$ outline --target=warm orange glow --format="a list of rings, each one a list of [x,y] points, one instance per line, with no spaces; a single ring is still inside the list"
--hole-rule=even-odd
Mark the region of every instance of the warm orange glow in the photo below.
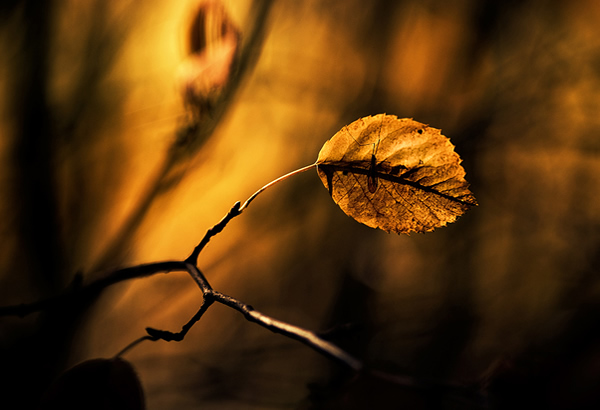
[[[396,236],[369,229],[346,217],[335,205],[313,171],[300,174],[266,191],[201,252],[199,265],[215,287],[276,317],[318,331],[349,323],[361,325],[356,336],[340,336],[340,343],[373,365],[408,374],[447,380],[476,380],[504,359],[531,376],[530,361],[551,365],[559,353],[577,381],[599,372],[584,371],[598,341],[581,336],[597,318],[600,233],[600,24],[600,8],[594,0],[539,6],[537,2],[433,2],[293,1],[273,2],[260,37],[240,67],[241,50],[246,50],[260,1],[167,1],[139,2],[62,0],[31,14],[24,3],[0,8],[0,274],[0,305],[33,301],[66,287],[77,271],[90,280],[96,270],[187,256],[208,228],[220,220],[236,201],[243,201],[264,184],[288,172],[314,162],[323,143],[355,119],[383,112],[443,129],[458,151],[479,205],[454,224],[426,235]],[[219,306],[207,313],[182,343],[145,343],[126,355],[139,372],[152,409],[206,404],[228,408],[247,402],[291,408],[309,399],[308,384],[333,401],[361,390],[334,391],[330,362],[301,345],[245,322],[239,315]],[[64,366],[95,357],[109,357],[143,333],[146,326],[177,331],[202,302],[199,290],[185,274],[171,273],[116,286],[99,298],[73,337],[62,363],[56,351],[42,352]],[[148,207],[141,206],[177,137],[194,120],[204,126],[217,117],[216,127],[204,140],[184,147]],[[6,359],[32,357],[29,368],[41,366],[34,353],[22,351],[39,328],[35,320],[0,319],[0,345],[9,347]],[[201,5],[220,3],[211,36],[190,41],[190,27]],[[110,252],[134,211],[144,208],[118,250]],[[244,73],[225,103],[220,99],[239,69]]]

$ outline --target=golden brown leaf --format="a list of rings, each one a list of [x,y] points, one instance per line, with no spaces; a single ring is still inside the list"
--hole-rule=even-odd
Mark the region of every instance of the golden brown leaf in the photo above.
[[[380,114],[362,118],[343,128],[324,144],[317,159],[317,169],[319,176],[334,200],[347,215],[368,226],[395,233],[428,232],[454,221],[471,207],[478,204],[469,190],[461,160],[447,137],[443,136],[439,130],[410,119],[400,119],[392,115]]]

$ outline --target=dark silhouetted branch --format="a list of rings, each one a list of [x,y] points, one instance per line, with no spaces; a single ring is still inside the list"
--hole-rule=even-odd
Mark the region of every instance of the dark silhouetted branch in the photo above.
[[[133,341],[117,353],[116,357],[121,356],[144,341],[182,341],[193,326],[200,320],[210,307],[216,302],[240,312],[247,320],[274,332],[298,341],[355,372],[404,387],[415,388],[427,388],[433,386],[465,390],[464,387],[448,383],[425,382],[411,377],[400,376],[365,368],[362,362],[315,332],[275,319],[256,310],[250,305],[215,290],[197,266],[198,256],[213,236],[221,232],[232,219],[240,214],[259,193],[281,179],[281,177],[256,192],[240,207],[240,202],[236,202],[225,216],[217,224],[210,228],[188,258],[182,261],[167,261],[145,264],[114,270],[103,277],[86,285],[81,284],[81,275],[77,276],[72,286],[62,294],[34,303],[0,307],[0,316],[18,316],[23,317],[37,311],[66,306],[89,297],[95,297],[108,287],[127,280],[147,277],[158,273],[187,272],[199,287],[203,295],[202,304],[194,316],[177,332],[155,329],[150,327],[146,328],[148,334]],[[310,169],[311,165],[288,174],[282,178]]]
[[[32,313],[44,310],[53,307],[57,307],[67,305],[72,303],[79,299],[90,297],[101,292],[106,288],[117,283],[128,280],[150,276],[157,273],[167,273],[171,271],[186,271],[186,263],[179,261],[165,261],[156,263],[144,264],[115,270],[111,272],[104,277],[93,282],[87,285],[81,285],[71,286],[68,290],[61,294],[39,301],[28,304],[21,304],[17,305],[0,307],[0,316],[15,316],[24,317]]]
[[[87,285],[73,286],[63,294],[41,301],[13,306],[0,307],[0,316],[18,316],[22,317],[35,312],[55,307],[67,305],[76,301],[99,293],[109,286],[128,280],[146,277],[158,273],[166,273],[174,271],[187,271],[203,293],[203,302],[196,314],[185,324],[179,332],[173,332],[151,328],[147,328],[148,335],[138,338],[119,352],[116,356],[120,356],[145,340],[156,341],[160,340],[169,341],[181,341],[193,326],[215,301],[242,313],[247,320],[255,323],[273,332],[278,333],[301,342],[322,354],[346,366],[355,371],[360,371],[363,367],[361,362],[335,345],[321,338],[314,332],[289,324],[266,315],[256,310],[251,306],[223,293],[214,290],[202,272],[196,266],[198,256],[211,238],[222,231],[231,219],[240,214],[240,205],[238,201],[218,224],[209,229],[199,244],[188,258],[183,261],[169,261],[146,264],[116,270],[102,278]]]
[[[215,301],[232,308],[243,314],[248,321],[253,322],[275,333],[278,333],[301,342],[319,352],[357,372],[363,370],[363,363],[335,345],[319,337],[316,333],[281,321],[268,316],[256,310],[251,306],[231,297],[215,291],[211,291],[211,296]]]
[[[195,248],[189,257],[185,261],[191,264],[196,265],[199,254],[208,243],[212,237],[220,233],[229,222],[232,219],[237,216],[241,213],[240,207],[240,203],[238,200],[233,206],[228,213],[224,216],[222,220],[214,226],[208,230],[200,242]]]

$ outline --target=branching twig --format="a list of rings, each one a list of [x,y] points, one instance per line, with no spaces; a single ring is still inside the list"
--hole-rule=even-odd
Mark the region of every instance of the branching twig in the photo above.
[[[117,354],[121,355],[143,341],[150,340],[181,341],[192,327],[203,315],[213,303],[217,302],[234,309],[243,314],[246,319],[274,332],[278,333],[299,341],[319,352],[345,365],[355,371],[360,371],[363,366],[360,361],[333,344],[321,338],[315,333],[270,317],[257,311],[251,306],[232,297],[214,290],[202,272],[196,267],[198,256],[211,238],[223,230],[230,220],[242,212],[238,201],[218,224],[210,228],[190,256],[183,261],[169,261],[147,264],[115,270],[106,277],[51,298],[30,304],[25,304],[0,308],[0,316],[14,315],[22,317],[31,313],[60,305],[65,305],[72,302],[77,298],[82,298],[100,291],[114,284],[127,280],[149,276],[159,272],[182,271],[187,271],[203,292],[203,303],[192,319],[182,327],[181,331],[176,333],[152,328],[146,328],[149,335],[136,339]],[[283,178],[280,178],[260,189],[246,202],[246,207],[260,192]],[[289,174],[287,176],[309,169],[312,165]]]
[[[223,230],[229,221],[241,213],[256,196],[275,183],[295,174],[312,168],[314,164],[285,175],[266,185],[252,195],[241,207],[238,201],[218,224],[209,229],[189,257],[182,261],[167,261],[146,264],[114,270],[106,276],[87,285],[80,285],[72,288],[60,295],[29,304],[0,307],[0,316],[18,316],[23,317],[34,312],[70,304],[87,297],[98,294],[107,287],[127,280],[146,277],[159,273],[168,273],[174,271],[187,272],[199,287],[203,295],[203,301],[198,311],[182,328],[178,333],[146,327],[147,334],[131,342],[115,356],[121,356],[144,341],[182,341],[193,326],[215,302],[225,305],[241,313],[249,321],[257,324],[271,331],[301,342],[317,352],[358,373],[362,373],[394,384],[412,388],[426,388],[433,385],[462,389],[462,386],[442,382],[434,383],[424,383],[417,379],[366,369],[362,362],[337,346],[321,337],[315,332],[275,319],[256,310],[251,306],[223,293],[214,290],[204,275],[197,266],[197,258],[210,239]]]
[[[80,298],[126,280],[145,277],[157,273],[175,271],[187,271],[198,285],[203,293],[204,300],[199,310],[190,321],[183,326],[181,331],[177,333],[150,328],[146,328],[148,335],[140,338],[131,343],[117,354],[121,355],[144,340],[152,340],[181,341],[194,324],[198,321],[213,303],[217,302],[234,309],[243,314],[246,319],[272,331],[302,342],[317,351],[343,364],[356,371],[362,368],[361,362],[331,343],[321,338],[315,333],[299,327],[274,319],[255,310],[251,306],[225,294],[213,290],[203,274],[195,265],[185,261],[168,261],[143,265],[117,270],[105,278],[98,280],[80,288],[46,300],[29,304],[1,307],[0,316],[25,316],[31,313],[60,305],[65,305],[72,302],[76,298]]]

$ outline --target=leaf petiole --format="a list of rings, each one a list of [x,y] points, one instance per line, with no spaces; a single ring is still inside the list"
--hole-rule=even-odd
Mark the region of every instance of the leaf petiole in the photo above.
[[[258,190],[247,199],[239,209],[240,213],[263,191],[279,182],[284,180],[294,175],[301,173],[310,169],[316,166],[316,162],[306,166],[293,171],[282,176],[268,183]]]

